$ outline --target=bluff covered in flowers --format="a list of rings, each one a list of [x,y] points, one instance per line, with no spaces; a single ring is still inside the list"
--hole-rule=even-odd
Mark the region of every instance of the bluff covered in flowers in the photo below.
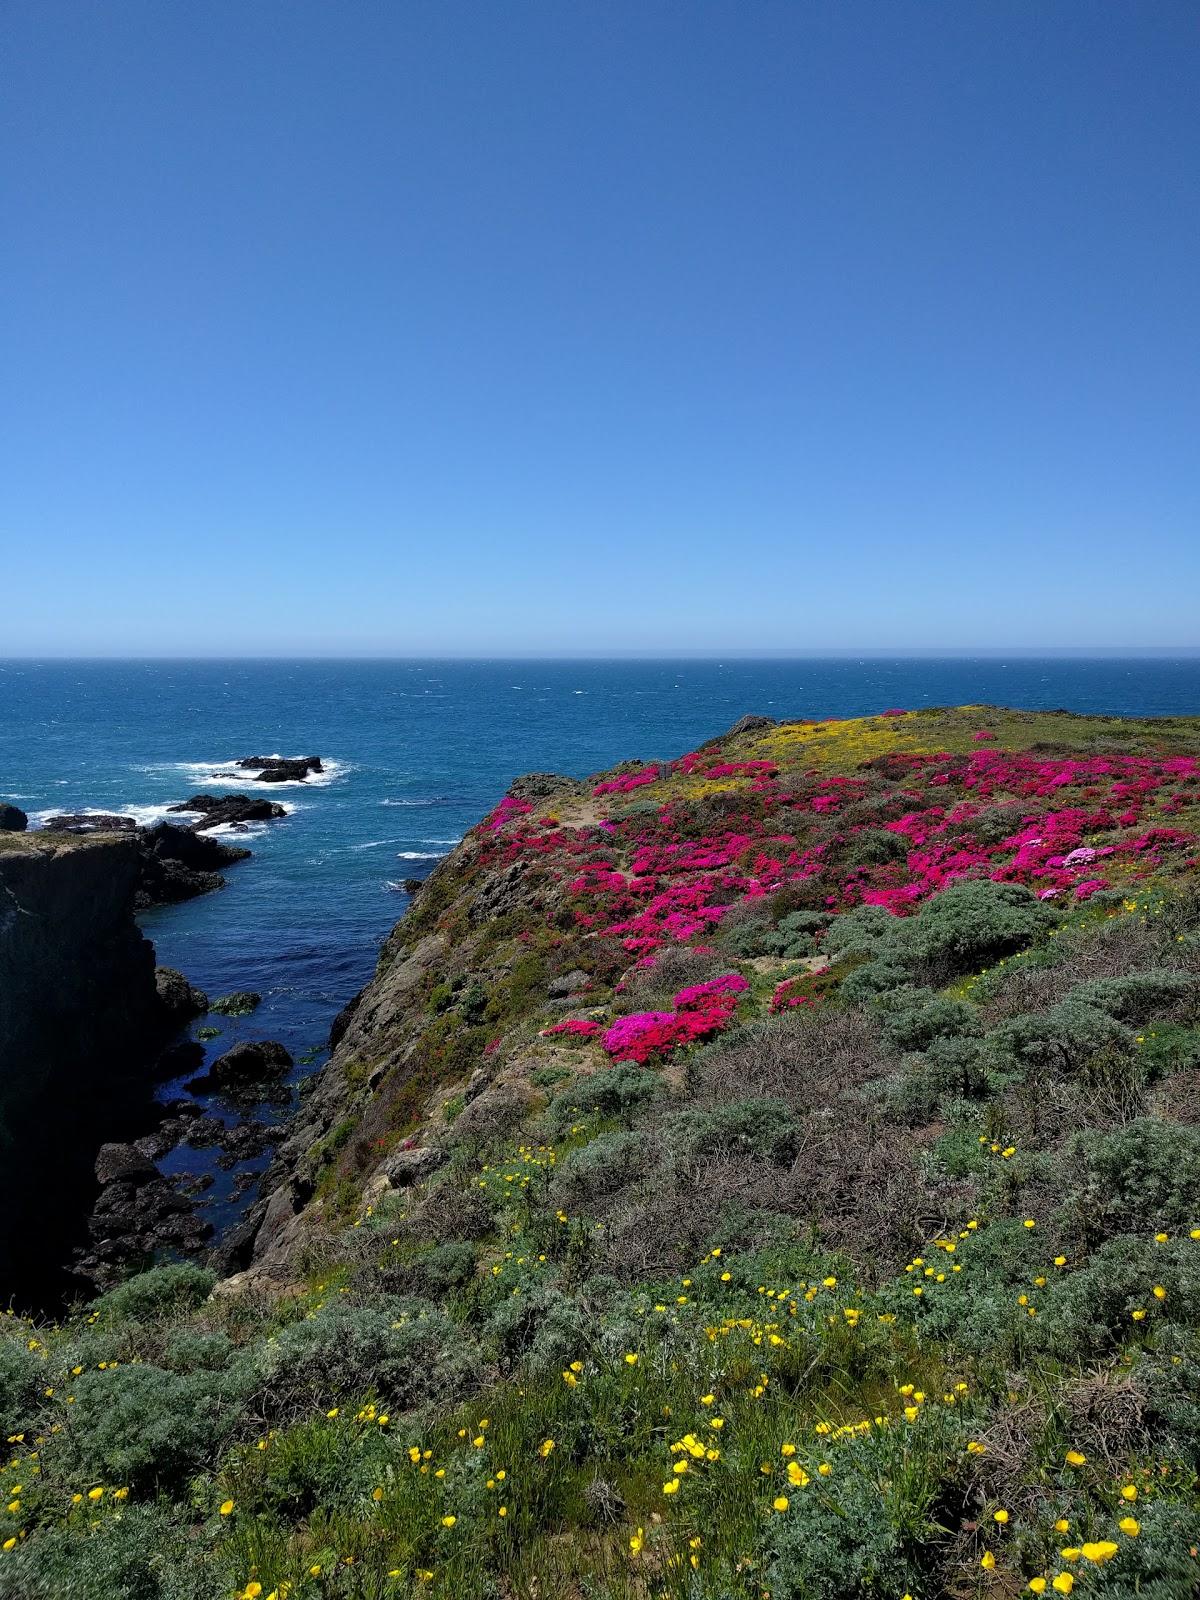
[[[219,1284],[198,1265],[157,1266],[59,1327],[0,1325],[0,1427],[11,1451],[0,1535],[0,1593],[155,1599],[606,1595],[615,1600],[859,1600],[1036,1594],[1191,1596],[1197,1590],[1200,1352],[1200,894],[1200,721],[1125,721],[969,707],[780,724],[755,717],[699,749],[576,781],[537,774],[518,782],[428,882],[385,946],[376,979],[338,1020],[336,1050],[301,1112],[235,1276]]]

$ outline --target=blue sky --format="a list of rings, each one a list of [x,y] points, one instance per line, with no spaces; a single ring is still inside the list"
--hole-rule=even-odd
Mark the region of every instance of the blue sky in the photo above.
[[[1037,0],[726,0],[539,0],[174,4],[43,0],[2,10],[3,383],[0,387],[0,654],[565,653],[1200,644],[1200,118],[1200,11],[1188,0],[1133,5]]]

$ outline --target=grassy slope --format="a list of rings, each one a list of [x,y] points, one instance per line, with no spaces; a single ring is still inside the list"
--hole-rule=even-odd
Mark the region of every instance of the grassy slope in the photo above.
[[[1196,1586],[1200,1277],[1200,903],[1190,882],[1200,829],[1200,722],[1139,723],[973,707],[818,725],[754,726],[666,769],[622,768],[614,791],[568,784],[494,813],[439,872],[395,933],[330,1071],[295,1157],[310,1199],[299,1240],[239,1292],[208,1299],[209,1277],[186,1266],[144,1275],[57,1328],[0,1326],[0,1434],[11,1436],[0,1537],[0,1595],[96,1597],[523,1595],[819,1597],[1046,1593],[1190,1595]],[[666,1037],[708,1004],[705,1037],[616,1063],[604,1035],[616,1019],[658,1012]],[[379,1168],[408,1144],[442,1152],[443,1166],[414,1188],[392,1189]],[[730,973],[745,982],[716,1001],[677,995]],[[597,1028],[544,1033],[566,1019]]]

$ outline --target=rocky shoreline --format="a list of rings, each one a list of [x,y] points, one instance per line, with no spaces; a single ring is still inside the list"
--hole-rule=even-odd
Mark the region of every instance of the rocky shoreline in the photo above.
[[[200,1255],[217,1231],[201,1210],[218,1174],[257,1162],[281,1136],[283,1126],[255,1115],[256,1108],[287,1105],[293,1057],[282,1045],[269,1039],[237,1039],[207,1062],[205,1043],[218,1029],[191,1027],[204,1017],[237,1018],[252,1014],[262,997],[246,990],[211,999],[176,970],[155,965],[153,945],[139,931],[134,917],[150,907],[172,904],[224,887],[224,868],[250,857],[249,849],[210,836],[212,828],[238,829],[287,816],[286,807],[262,796],[199,793],[169,808],[194,820],[140,826],[132,816],[87,811],[58,813],[33,830],[24,812],[8,805],[0,816],[0,1201],[9,1223],[0,1239],[0,1280],[4,1293],[46,1310],[86,1288],[104,1288],[157,1258]],[[267,782],[295,781],[322,770],[319,758],[252,758],[237,763]],[[232,1112],[231,1121],[210,1113],[199,1099],[153,1100],[154,1083],[182,1077],[188,1095],[214,1096]],[[229,1201],[236,1205],[261,1177],[259,1165],[237,1171]],[[52,1149],[57,1181],[47,1192],[41,1171]],[[187,1149],[202,1153],[196,1171],[180,1157]]]

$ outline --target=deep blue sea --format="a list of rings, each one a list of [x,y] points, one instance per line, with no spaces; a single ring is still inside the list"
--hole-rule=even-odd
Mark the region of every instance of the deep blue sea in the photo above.
[[[212,778],[238,755],[319,753],[329,770],[316,782],[256,788],[291,807],[290,815],[241,837],[254,857],[228,870],[225,891],[144,916],[160,962],[180,969],[212,995],[243,987],[264,993],[261,1010],[243,1022],[225,1023],[216,1050],[240,1036],[280,1038],[298,1058],[321,1047],[334,1014],[372,974],[378,945],[408,902],[388,884],[424,874],[499,797],[514,775],[539,768],[583,776],[625,758],[673,756],[722,731],[747,712],[786,717],[848,716],[899,707],[978,702],[1128,715],[1200,715],[1200,659],[961,658],[630,661],[404,661],[0,662],[0,794],[37,818],[53,810],[101,809],[152,820],[196,790],[257,790]]]

